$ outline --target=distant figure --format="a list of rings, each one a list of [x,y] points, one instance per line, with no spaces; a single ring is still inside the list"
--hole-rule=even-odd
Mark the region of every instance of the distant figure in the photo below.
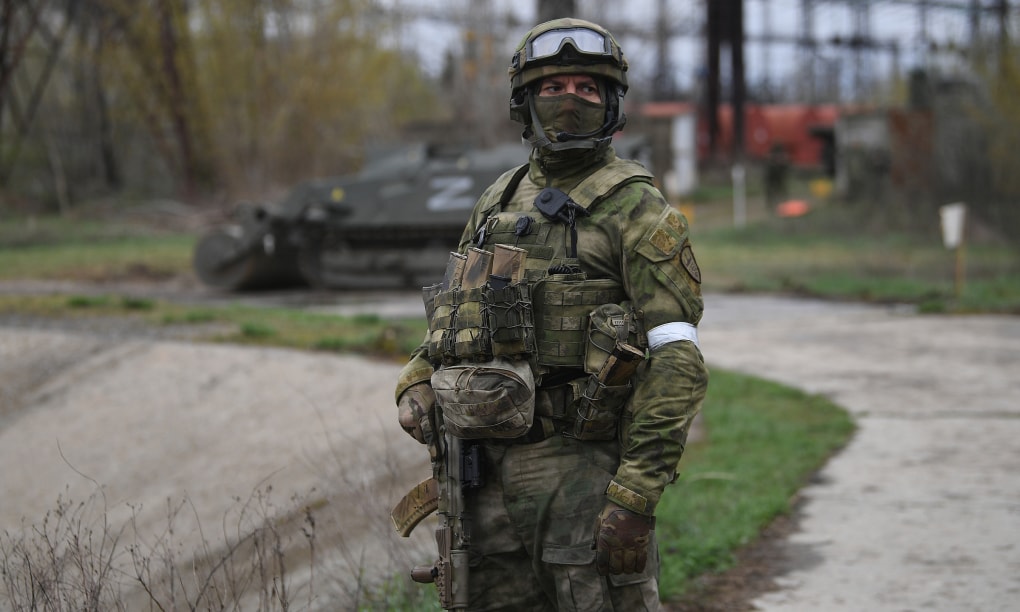
[[[765,166],[765,192],[766,206],[769,211],[775,211],[778,204],[788,197],[788,189],[787,185],[790,161],[786,153],[784,145],[777,143],[772,145]]]

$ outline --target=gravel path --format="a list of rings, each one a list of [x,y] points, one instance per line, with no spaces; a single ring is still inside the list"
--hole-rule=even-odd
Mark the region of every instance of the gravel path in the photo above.
[[[396,571],[431,558],[428,529],[419,529],[413,545],[398,540],[382,517],[404,489],[428,473],[421,453],[394,424],[391,390],[398,364],[283,350],[195,344],[171,338],[30,327],[8,321],[0,329],[0,531],[40,519],[61,493],[79,500],[101,487],[113,518],[134,518],[142,533],[158,533],[166,521],[166,501],[188,497],[191,523],[218,528],[254,490],[271,485],[280,506],[296,494],[328,513],[319,530],[343,539],[344,557],[332,561]],[[702,347],[711,365],[758,375],[830,397],[853,413],[860,429],[851,444],[807,487],[799,529],[780,546],[778,589],[752,602],[761,610],[1005,610],[1020,599],[1020,395],[1020,318],[916,316],[910,310],[761,297],[712,295],[701,327]],[[388,296],[384,306],[363,298],[320,308],[418,315],[418,296]]]
[[[905,309],[845,305],[778,298],[713,296],[708,299],[701,333],[703,349],[712,364],[761,376],[829,397],[852,412],[860,429],[849,446],[829,463],[816,481],[801,492],[805,500],[798,530],[781,547],[779,589],[752,602],[759,610],[892,611],[922,610],[981,611],[1015,609],[1020,598],[1020,444],[1020,318],[988,316],[918,316]]]

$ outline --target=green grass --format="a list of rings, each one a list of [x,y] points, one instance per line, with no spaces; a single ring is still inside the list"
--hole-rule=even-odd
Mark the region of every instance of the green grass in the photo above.
[[[156,279],[172,278],[190,270],[194,238],[187,236],[164,237],[127,237],[92,243],[77,242],[10,247],[0,246],[0,280],[23,279],[58,279],[99,280],[141,276]]]
[[[849,211],[832,206],[817,210],[803,218],[761,220],[739,229],[717,227],[700,230],[694,226],[694,243],[706,291],[777,292],[844,300],[916,304],[925,312],[979,312],[1020,313],[1020,254],[1004,244],[990,241],[968,246],[964,254],[966,272],[958,296],[955,281],[955,253],[944,248],[938,234],[846,230],[856,226]]]
[[[196,307],[153,300],[102,295],[45,296],[41,295],[0,295],[0,313],[17,313],[41,317],[132,317],[154,325],[209,325],[211,330],[198,338],[205,341],[270,346],[280,346],[298,349],[363,354],[385,358],[403,359],[422,341],[426,328],[424,319],[385,320],[373,315],[348,317],[278,308],[259,308],[236,305],[220,307]]]
[[[657,532],[662,560],[660,591],[664,601],[689,589],[691,579],[701,574],[730,567],[737,549],[751,541],[770,520],[790,510],[791,498],[832,453],[844,445],[855,429],[846,412],[822,397],[808,395],[775,383],[714,369],[704,409],[706,438],[690,446],[684,454],[679,481],[667,489],[657,509]]]

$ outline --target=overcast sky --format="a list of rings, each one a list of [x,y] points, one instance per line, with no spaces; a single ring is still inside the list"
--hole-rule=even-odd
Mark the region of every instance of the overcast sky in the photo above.
[[[426,71],[434,75],[441,70],[445,50],[462,53],[462,26],[456,21],[472,20],[504,39],[495,43],[505,48],[495,50],[509,58],[512,48],[536,19],[534,0],[378,0],[380,5],[407,9],[408,14],[418,14],[400,25],[404,48],[428,48],[429,52],[419,54]],[[745,55],[748,79],[752,84],[766,78],[780,81],[799,70],[795,61],[797,47],[793,44],[762,45],[753,39],[764,34],[793,38],[801,34],[800,0],[745,0],[745,30],[749,38]],[[655,68],[656,49],[654,29],[657,18],[659,0],[576,0],[580,15],[608,26],[615,34],[630,59],[635,82],[650,78]],[[898,43],[900,73],[922,63],[926,58],[922,45],[920,10],[915,3],[873,0],[869,2],[868,29],[872,38],[883,43]],[[685,35],[674,37],[669,50],[671,76],[680,88],[689,88],[704,68],[704,45],[697,31],[704,19],[704,0],[668,0],[666,20]],[[837,0],[816,0],[814,18],[816,39],[824,41],[839,36],[846,38],[854,34],[860,21],[850,2]],[[966,43],[970,36],[966,11],[928,7],[927,26],[929,37],[941,43]],[[893,54],[887,51],[865,54],[866,68],[877,77],[889,76],[893,68]],[[854,70],[852,53],[826,46],[820,54],[821,59],[846,72]],[[989,15],[985,21],[986,28],[994,25]],[[454,21],[443,23],[451,15]]]

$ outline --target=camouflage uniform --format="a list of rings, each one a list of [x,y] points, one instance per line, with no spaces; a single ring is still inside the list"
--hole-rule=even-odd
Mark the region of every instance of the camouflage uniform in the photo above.
[[[464,494],[471,521],[470,609],[585,610],[658,610],[658,555],[653,536],[644,572],[601,577],[596,569],[592,527],[607,500],[641,515],[653,516],[664,487],[674,480],[691,422],[701,406],[707,388],[707,371],[696,343],[689,341],[669,341],[654,347],[632,381],[632,391],[620,416],[615,440],[583,441],[561,434],[573,424],[570,412],[537,409],[533,432],[521,439],[485,440],[485,486]],[[535,149],[527,173],[501,211],[497,205],[512,171],[488,189],[476,204],[461,240],[460,252],[475,244],[481,227],[495,214],[538,217],[534,201],[544,187],[555,187],[569,194],[582,180],[601,168],[621,168],[613,185],[576,222],[577,263],[589,279],[606,279],[634,306],[646,331],[676,323],[697,324],[701,317],[700,272],[691,250],[686,219],[668,204],[647,178],[633,175],[611,147],[551,156]],[[397,399],[409,386],[428,381],[433,371],[423,345],[403,370],[397,387]],[[563,382],[555,368],[538,376],[539,405],[557,402],[556,395],[542,396],[547,381]],[[546,238],[559,249],[571,240],[566,225],[559,225]],[[533,240],[516,243],[533,254],[546,246]],[[514,243],[516,237],[495,235],[487,243]]]

